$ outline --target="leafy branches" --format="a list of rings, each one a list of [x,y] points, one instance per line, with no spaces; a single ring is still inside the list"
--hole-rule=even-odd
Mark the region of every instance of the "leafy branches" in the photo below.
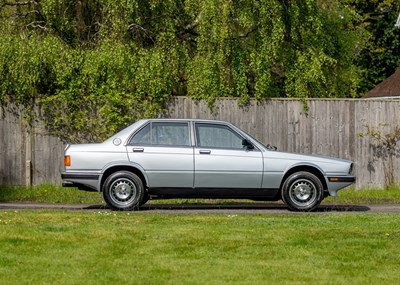
[[[345,0],[345,2],[357,12],[362,18],[361,25],[369,32],[370,36],[365,47],[356,59],[354,63],[358,66],[361,73],[361,81],[357,87],[357,91],[362,94],[370,90],[377,84],[393,74],[396,68],[400,66],[400,35],[400,29],[394,26],[400,11],[400,0],[375,0],[371,1],[357,0]]]
[[[31,111],[33,104],[40,103],[41,113],[46,119],[49,130],[69,141],[101,140],[133,120],[146,116],[157,116],[163,109],[166,101],[174,95],[185,95],[207,100],[210,104],[219,97],[232,96],[239,97],[241,103],[246,104],[251,96],[261,100],[272,97],[341,97],[354,96],[359,77],[352,60],[362,47],[364,36],[363,29],[355,24],[358,20],[356,13],[340,1],[304,0],[242,0],[236,1],[214,0],[164,0],[78,0],[68,1],[52,0],[30,1],[0,0],[0,103],[11,102],[22,105]]]

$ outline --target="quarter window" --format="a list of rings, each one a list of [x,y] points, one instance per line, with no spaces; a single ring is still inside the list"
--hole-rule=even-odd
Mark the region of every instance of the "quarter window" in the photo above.
[[[131,139],[129,144],[132,145],[150,145],[151,143],[151,137],[150,128],[151,124],[147,124],[147,125],[134,135],[135,136]]]
[[[196,123],[196,133],[197,145],[198,147],[217,148],[239,149],[243,149],[243,144],[242,146],[243,138],[230,128],[228,126],[216,124]]]
[[[139,132],[134,135],[129,144],[132,145],[153,145],[176,146],[190,146],[190,140],[188,123],[180,122],[153,122],[143,127]]]

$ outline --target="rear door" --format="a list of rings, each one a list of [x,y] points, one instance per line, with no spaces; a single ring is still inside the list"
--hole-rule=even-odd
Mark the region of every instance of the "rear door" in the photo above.
[[[133,136],[127,146],[129,160],[140,165],[146,172],[148,179],[150,188],[192,188],[194,179],[193,147],[191,145],[189,121],[151,121]]]

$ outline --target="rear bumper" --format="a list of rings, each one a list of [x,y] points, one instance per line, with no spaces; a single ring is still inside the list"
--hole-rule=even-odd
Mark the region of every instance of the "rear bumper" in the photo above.
[[[100,174],[88,173],[77,173],[79,172],[69,173],[64,172],[61,174],[62,182],[62,186],[65,187],[75,187],[81,190],[88,191],[95,191],[100,192],[100,186],[101,176]]]
[[[82,180],[98,180],[100,175],[96,174],[78,173],[65,173],[65,172],[61,174],[62,181],[63,180],[77,180],[75,179]]]
[[[69,188],[78,188],[80,190],[91,192],[97,192],[97,190],[84,184],[68,182],[63,182],[62,185],[62,187]]]

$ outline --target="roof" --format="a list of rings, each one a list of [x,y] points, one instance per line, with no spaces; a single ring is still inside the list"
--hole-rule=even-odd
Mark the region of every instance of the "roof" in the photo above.
[[[380,83],[377,85],[371,90],[364,95],[363,98],[384,97],[396,97],[400,98],[400,68],[397,68],[394,74],[393,74],[385,80]]]

